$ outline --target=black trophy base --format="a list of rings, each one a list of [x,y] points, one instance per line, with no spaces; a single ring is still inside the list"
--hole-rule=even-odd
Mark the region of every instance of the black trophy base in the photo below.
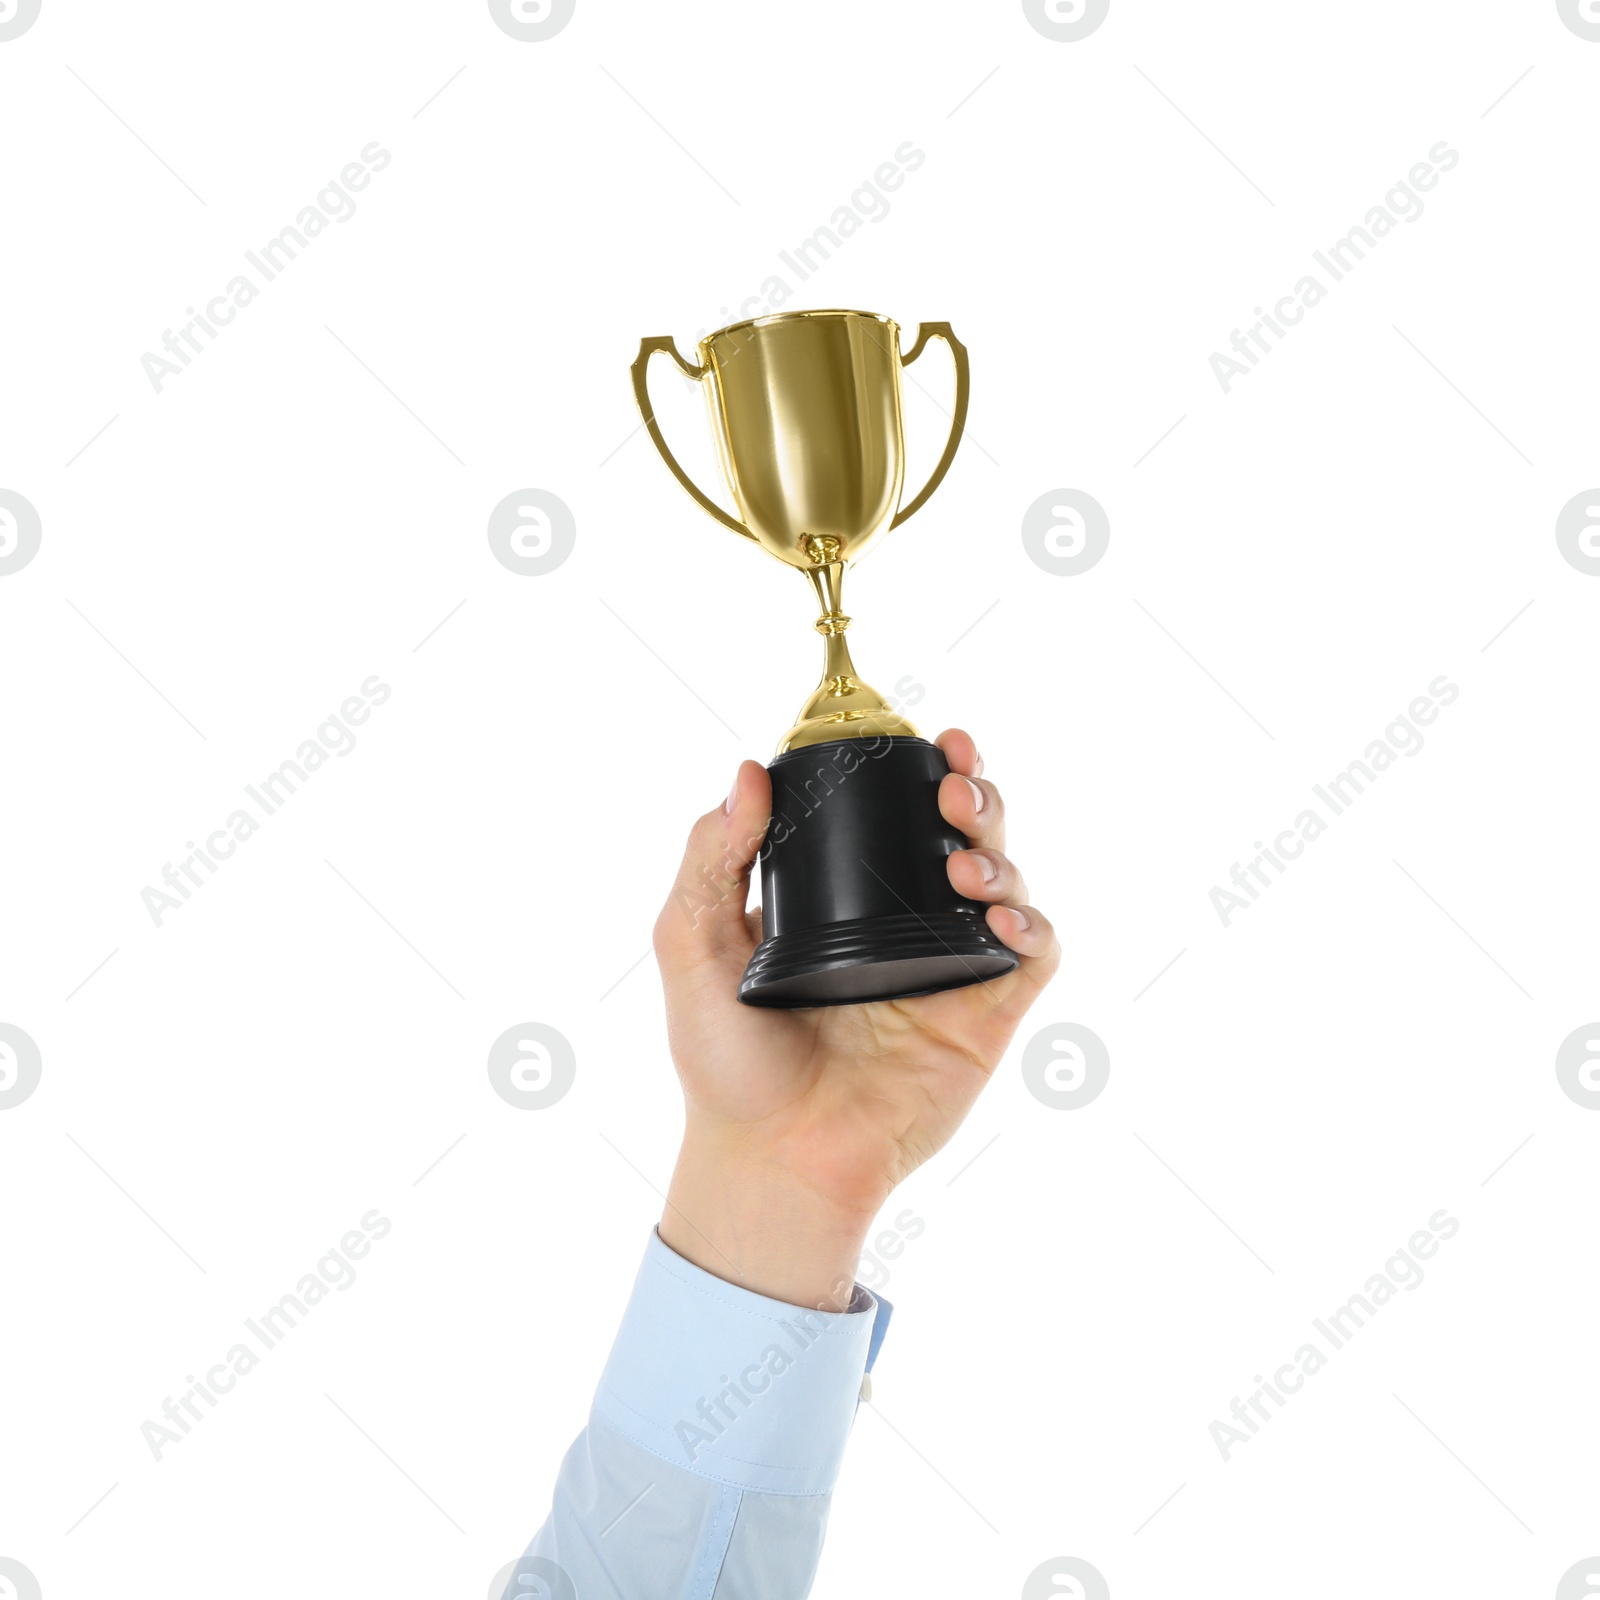
[[[947,857],[967,842],[938,812],[937,790],[949,768],[939,748],[919,738],[898,736],[833,741],[786,753],[770,764],[774,814],[761,854],[763,936],[742,977],[738,999],[749,1005],[795,1008],[864,1003],[914,997],[986,981],[1014,971],[1019,959],[986,925],[983,906],[958,894],[948,880]]]

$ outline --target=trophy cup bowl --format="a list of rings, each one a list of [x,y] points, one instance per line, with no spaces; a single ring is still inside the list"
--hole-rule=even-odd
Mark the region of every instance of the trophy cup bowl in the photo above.
[[[918,511],[944,478],[960,442],[968,401],[967,352],[946,323],[922,323],[913,347],[902,355],[895,321],[855,310],[781,313],[731,325],[699,341],[697,364],[684,359],[670,336],[643,339],[632,369],[635,397],[651,439],[681,486],[715,520],[808,576],[821,610],[814,626],[824,639],[823,676],[770,763],[772,818],[761,852],[762,938],[740,982],[739,1000],[756,1006],[803,1007],[907,998],[981,982],[1015,970],[1018,958],[987,928],[983,906],[958,894],[947,879],[946,858],[967,843],[938,811],[937,787],[949,769],[941,751],[856,673],[844,636],[851,620],[841,609],[842,572],[880,537]],[[675,459],[659,427],[648,393],[647,364],[655,353],[665,353],[705,391],[718,460],[742,523],[701,491]],[[904,462],[900,369],[918,358],[932,337],[946,341],[956,364],[956,400],[949,439],[926,485],[903,506]]]

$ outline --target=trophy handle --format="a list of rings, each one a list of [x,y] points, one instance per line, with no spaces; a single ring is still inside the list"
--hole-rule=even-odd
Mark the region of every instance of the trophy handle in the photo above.
[[[925,485],[915,498],[898,511],[890,524],[890,528],[898,527],[923,506],[945,477],[962,437],[969,401],[969,368],[967,351],[946,322],[924,322],[919,325],[918,336],[911,350],[900,357],[902,366],[909,366],[922,352],[931,338],[941,338],[949,346],[956,369],[956,397],[951,429],[942,455]]]
[[[689,362],[677,351],[673,335],[643,338],[636,358],[630,369],[636,402],[648,432],[659,453],[678,482],[701,507],[721,524],[744,537],[754,540],[756,536],[706,495],[689,477],[671,452],[656,419],[648,391],[647,373],[650,357],[660,351],[669,354],[686,376],[699,382],[705,375],[705,369]]]

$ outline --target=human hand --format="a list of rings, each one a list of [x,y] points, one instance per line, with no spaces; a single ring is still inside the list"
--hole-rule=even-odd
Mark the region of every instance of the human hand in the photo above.
[[[1061,953],[1051,923],[1027,902],[1023,879],[1005,853],[1004,807],[968,734],[952,729],[937,740],[952,770],[939,785],[939,810],[970,842],[949,857],[948,872],[958,893],[987,905],[987,925],[1021,959],[1014,973],[942,993],[900,1000],[800,1010],[747,1007],[735,998],[740,976],[760,937],[760,912],[745,910],[750,874],[770,817],[770,782],[763,766],[742,762],[726,804],[696,822],[672,892],[655,925],[654,945],[664,984],[670,1045],[686,1099],[686,1131],[659,1232],[666,1244],[705,1270],[775,1299],[832,1310],[846,1306],[867,1229],[893,1187],[949,1141],[993,1071],[1023,1016],[1057,969]]]

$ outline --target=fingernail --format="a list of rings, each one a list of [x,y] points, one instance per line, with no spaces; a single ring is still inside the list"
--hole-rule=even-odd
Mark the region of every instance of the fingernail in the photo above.
[[[984,770],[984,762],[981,754],[975,751],[974,760],[974,776],[981,776]]]
[[[977,863],[984,882],[991,882],[998,876],[998,866],[990,856],[981,852],[972,852]]]
[[[985,801],[984,792],[978,784],[969,779],[964,779],[972,793],[974,802],[974,810],[981,813],[984,807]]]
[[[739,786],[740,773],[736,770],[733,782],[723,807],[724,815],[731,814],[737,802]]]
[[[1016,921],[1018,932],[1026,931],[1030,926],[1030,920],[1024,911],[1014,908],[1007,908],[1012,910],[1012,914]]]

